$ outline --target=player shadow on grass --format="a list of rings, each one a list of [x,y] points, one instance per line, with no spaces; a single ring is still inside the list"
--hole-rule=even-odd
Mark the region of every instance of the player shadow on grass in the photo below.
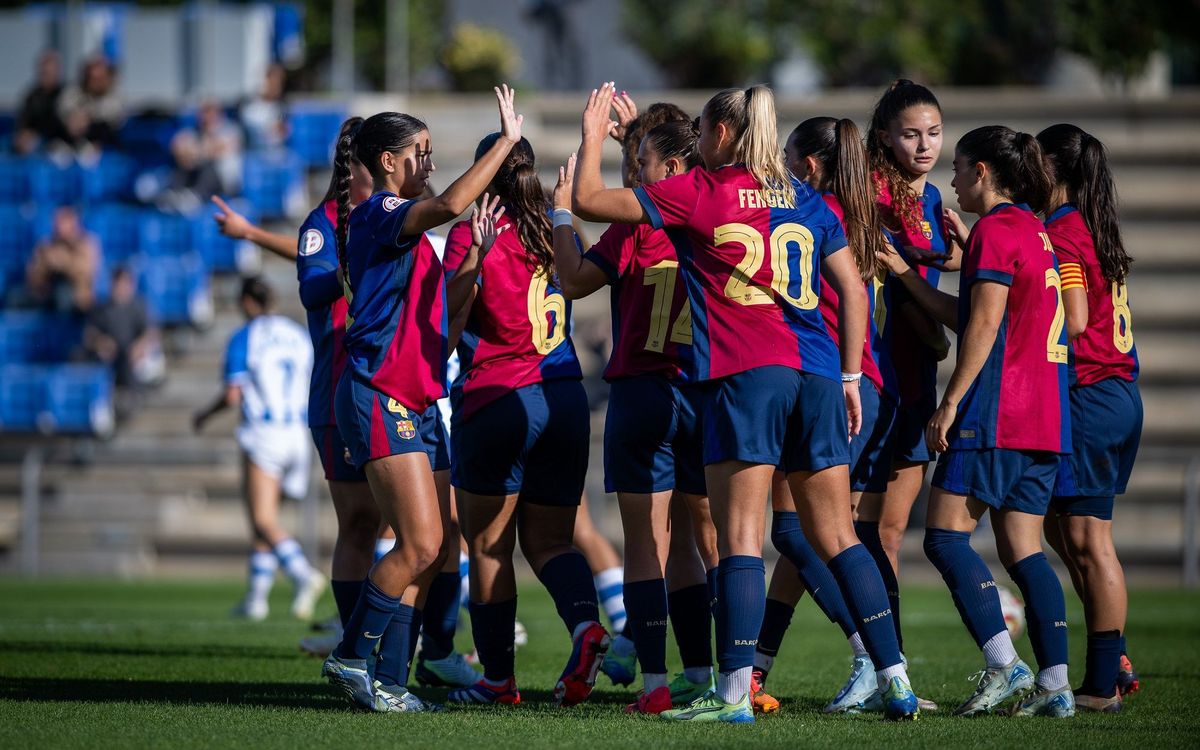
[[[43,702],[78,702],[82,700],[93,703],[156,703],[190,705],[247,705],[342,712],[349,709],[347,702],[323,683],[205,682],[143,680],[94,680],[74,678],[61,679],[0,677],[0,700]]]
[[[164,657],[173,658],[189,657],[218,658],[278,659],[293,661],[298,657],[295,650],[278,647],[229,644],[151,644],[129,645],[114,643],[65,642],[48,640],[42,641],[7,641],[0,641],[0,654],[7,652],[25,654],[39,653],[55,656],[67,654]]]

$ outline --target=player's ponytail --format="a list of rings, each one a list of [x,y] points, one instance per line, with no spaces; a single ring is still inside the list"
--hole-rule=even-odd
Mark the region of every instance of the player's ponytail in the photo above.
[[[552,228],[550,213],[552,206],[541,183],[536,169],[534,152],[528,140],[523,137],[513,147],[497,171],[493,181],[494,190],[506,207],[506,214],[515,225],[518,237],[526,254],[526,265],[531,271],[540,272],[547,278],[552,278],[554,270]],[[484,138],[477,148],[475,156],[477,160],[489,151],[499,137],[500,133],[492,133]]]
[[[336,248],[339,265],[344,266],[346,234],[350,204],[351,163],[355,161],[354,138],[364,122],[362,117],[353,117],[346,120],[341,127],[335,146],[333,170],[329,186],[323,199],[323,203],[333,200],[337,201],[337,224],[335,228]]]
[[[814,184],[818,189],[831,191],[837,198],[842,210],[847,239],[862,277],[865,281],[877,275],[879,264],[876,252],[884,250],[882,228],[878,206],[874,198],[866,152],[859,130],[852,120],[827,117],[815,117],[804,121],[794,129],[788,138],[794,152],[801,160],[812,155],[820,165],[819,184]]]
[[[674,120],[659,125],[647,132],[643,140],[658,156],[662,162],[673,158],[680,160],[685,172],[702,163],[697,147],[698,134],[691,122],[684,120]]]
[[[710,124],[723,123],[729,128],[734,138],[734,161],[744,165],[760,185],[770,205],[774,198],[787,207],[795,206],[795,195],[790,175],[784,163],[778,142],[774,98],[770,88],[764,85],[757,85],[744,90],[727,89],[713,96],[705,105],[703,115]]]
[[[1104,278],[1111,283],[1124,283],[1133,261],[1124,247],[1117,217],[1117,199],[1114,181],[1108,165],[1106,151],[1099,140],[1076,126],[1068,124],[1058,124],[1041,131],[1037,138],[1043,150],[1047,167],[1055,186],[1065,188],[1067,199],[1075,204],[1092,236],[1098,259]]]
[[[964,135],[956,145],[956,150],[972,164],[981,162],[989,164],[994,189],[1002,196],[1018,203],[1025,203],[1038,210],[1042,209],[1049,199],[1051,191],[1051,180],[1046,170],[1041,147],[1036,138],[1028,133],[1017,132],[1005,126],[995,125],[977,128]]]
[[[885,190],[891,196],[893,209],[896,218],[903,226],[892,227],[898,231],[905,227],[911,231],[919,230],[923,212],[920,203],[920,196],[915,193],[909,184],[912,178],[901,170],[893,151],[881,138],[880,132],[888,130],[892,124],[907,109],[914,106],[931,106],[941,112],[940,104],[931,91],[926,87],[907,79],[897,79],[881,97],[874,108],[867,135],[866,144],[870,166],[881,190]]]

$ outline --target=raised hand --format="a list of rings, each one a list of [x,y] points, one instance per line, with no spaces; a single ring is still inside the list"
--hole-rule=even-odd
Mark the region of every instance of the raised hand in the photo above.
[[[211,200],[221,210],[213,216],[222,234],[233,239],[246,239],[253,225],[245,217],[234,210],[217,195],[212,195]]]
[[[602,140],[612,134],[619,124],[610,118],[610,111],[613,107],[615,84],[611,82],[606,82],[598,89],[593,90],[583,113],[582,124],[583,139],[589,139]]]
[[[950,239],[964,246],[970,231],[963,220],[953,209],[943,207],[943,217],[950,235]]]
[[[560,166],[558,173],[558,179],[553,192],[554,208],[572,210],[572,195],[574,184],[574,176],[577,156],[572,152],[565,166]]]
[[[500,234],[511,225],[496,226],[505,212],[505,207],[500,206],[500,196],[490,197],[488,193],[484,193],[479,204],[473,208],[471,215],[472,244],[478,247],[481,259],[491,248]]]
[[[910,270],[908,264],[895,248],[891,242],[886,240],[882,243],[883,251],[876,251],[876,256],[888,271],[898,276]]]
[[[638,115],[638,110],[634,101],[626,92],[622,92],[613,98],[612,107],[617,116],[617,127],[612,130],[612,137],[623,143],[628,127]]]
[[[520,141],[523,121],[523,115],[515,112],[514,103],[515,89],[510,89],[507,84],[494,88],[498,103],[501,125],[501,136],[510,142],[514,144]]]

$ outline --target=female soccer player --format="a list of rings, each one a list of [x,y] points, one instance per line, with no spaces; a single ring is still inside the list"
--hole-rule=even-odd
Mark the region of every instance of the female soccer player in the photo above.
[[[1074,703],[1067,679],[1067,633],[1063,589],[1041,550],[1043,518],[1048,507],[1061,454],[1070,453],[1069,415],[1067,411],[1067,348],[1058,267],[1050,240],[1029,205],[1044,205],[1050,186],[1035,137],[1000,126],[986,126],[968,132],[956,145],[953,185],[961,208],[981,216],[968,236],[958,299],[936,290],[892,251],[883,256],[914,298],[941,322],[959,331],[958,357],[952,377],[925,433],[929,449],[942,453],[933,477],[924,544],[926,555],[943,576],[963,619],[987,662],[975,693],[954,712],[958,715],[987,714],[1007,699],[1034,686],[1034,677],[1014,649],[1003,618],[993,576],[968,541],[981,515],[990,510],[999,556],[1024,596],[1030,636],[1040,669],[1034,690],[1013,708],[1013,715],[1072,716]],[[957,214],[950,214],[957,236],[968,235]]]
[[[572,546],[572,534],[587,467],[589,413],[578,361],[570,335],[571,307],[560,292],[553,268],[550,204],[537,175],[533,150],[527,140],[519,139],[500,165],[490,188],[505,203],[499,238],[472,287],[474,297],[458,349],[463,370],[455,386],[452,438],[456,458],[453,471],[460,520],[469,551],[472,630],[485,677],[474,685],[449,692],[451,703],[519,703],[520,697],[514,676],[513,637],[517,602],[513,555],[518,538],[524,555],[552,597],[573,642],[572,654],[554,690],[558,705],[575,705],[588,697],[611,638],[599,622],[597,593],[586,558]],[[470,227],[461,222],[450,230],[445,263],[456,281],[465,271],[458,263],[471,246]],[[486,159],[503,135],[496,133],[482,139],[475,158]]]
[[[335,394],[335,419],[355,467],[363,467],[382,518],[397,532],[397,545],[374,565],[345,628],[344,638],[325,663],[323,673],[358,705],[376,711],[422,710],[427,707],[400,684],[371,678],[369,661],[378,641],[383,665],[407,665],[410,644],[392,624],[410,584],[426,585],[441,567],[450,507],[441,504],[427,450],[441,425],[440,415],[430,409],[444,393],[448,338],[447,321],[464,303],[470,287],[460,282],[447,287],[441,264],[423,232],[461,214],[481,194],[520,136],[522,118],[513,111],[513,91],[504,86],[496,89],[502,132],[489,151],[439,196],[418,201],[433,168],[430,135],[424,123],[409,115],[387,112],[368,118],[351,138],[340,142],[334,168],[340,186],[347,184],[352,154],[371,174],[376,192],[350,213],[348,188],[337,190],[336,244],[348,305],[344,343],[348,362]],[[463,279],[473,281],[482,254],[494,238],[490,205],[475,213],[475,239],[463,264]]]
[[[813,545],[828,562],[858,623],[876,667],[888,718],[912,718],[918,711],[899,652],[883,585],[872,559],[854,536],[849,499],[848,433],[857,433],[861,419],[858,386],[867,304],[860,277],[836,217],[810,187],[795,182],[784,166],[776,141],[773,96],[766,86],[722,91],[708,101],[701,116],[698,149],[706,167],[635,190],[605,190],[599,168],[599,150],[613,123],[607,118],[614,88],[609,83],[592,94],[585,112],[573,204],[583,219],[674,228],[692,312],[694,379],[707,382],[702,416],[706,475],[720,555],[716,610],[720,674],[716,691],[685,707],[660,714],[674,720],[753,722],[749,696],[754,647],[762,620],[765,592],[762,558],[764,503],[777,464],[786,471]],[[841,377],[837,352],[817,309],[822,272],[841,297]]]
[[[1089,711],[1117,712],[1123,707],[1117,678],[1122,669],[1127,600],[1123,571],[1111,539],[1113,497],[1124,492],[1140,441],[1143,412],[1136,381],[1139,367],[1132,331],[1126,280],[1132,260],[1123,246],[1118,222],[1115,190],[1102,143],[1075,125],[1057,124],[1037,134],[1054,186],[1046,212],[1046,228],[1059,262],[1068,338],[1073,342],[1073,376],[1070,389],[1072,453],[1061,461],[1052,504],[1053,512],[1046,517],[1046,537],[1070,568],[1075,589],[1085,605],[1087,632],[1086,669],[1082,686],[1075,693],[1076,707]]]
[[[678,272],[679,261],[673,243],[664,231],[644,225],[614,224],[588,252],[579,254],[569,222],[575,167],[574,154],[560,173],[554,193],[555,213],[565,219],[554,231],[555,263],[564,294],[571,300],[587,296],[609,283],[612,287],[613,350],[603,376],[611,383],[604,438],[606,492],[617,492],[625,539],[625,599],[643,678],[643,690],[637,701],[626,708],[630,712],[658,714],[672,707],[672,691],[667,678],[666,657],[668,594],[665,578],[670,540],[670,505],[675,489],[699,499],[705,496],[701,438],[697,418],[699,389],[687,385],[692,335],[689,305]],[[648,132],[637,150],[638,184],[650,185],[698,166],[700,160],[696,145],[698,135],[690,122],[678,120],[659,125]],[[689,703],[712,686],[710,652],[698,673],[675,700]],[[709,628],[702,635],[708,643]]]
[[[899,551],[912,507],[923,484],[925,472],[932,457],[924,442],[924,429],[937,404],[936,368],[948,351],[948,342],[940,325],[919,307],[894,277],[876,289],[875,317],[881,341],[874,351],[879,358],[894,363],[884,371],[894,371],[899,400],[889,447],[893,471],[884,494],[869,493],[857,506],[856,533],[875,558],[887,588],[897,636],[903,650],[898,577]],[[939,159],[942,143],[942,112],[937,100],[928,88],[901,78],[876,103],[867,135],[867,149],[876,185],[882,221],[913,270],[936,288],[941,268],[957,270],[962,250],[947,231],[940,192],[927,178]]]

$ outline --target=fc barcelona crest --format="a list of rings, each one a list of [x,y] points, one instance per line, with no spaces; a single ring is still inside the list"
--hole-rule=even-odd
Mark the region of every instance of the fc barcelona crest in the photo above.
[[[417,433],[417,432],[412,421],[407,419],[400,419],[397,423],[397,432],[400,437],[406,440],[413,438]]]
[[[922,221],[921,226],[922,234],[925,239],[932,239],[933,235],[932,228],[930,222],[926,221]]]

